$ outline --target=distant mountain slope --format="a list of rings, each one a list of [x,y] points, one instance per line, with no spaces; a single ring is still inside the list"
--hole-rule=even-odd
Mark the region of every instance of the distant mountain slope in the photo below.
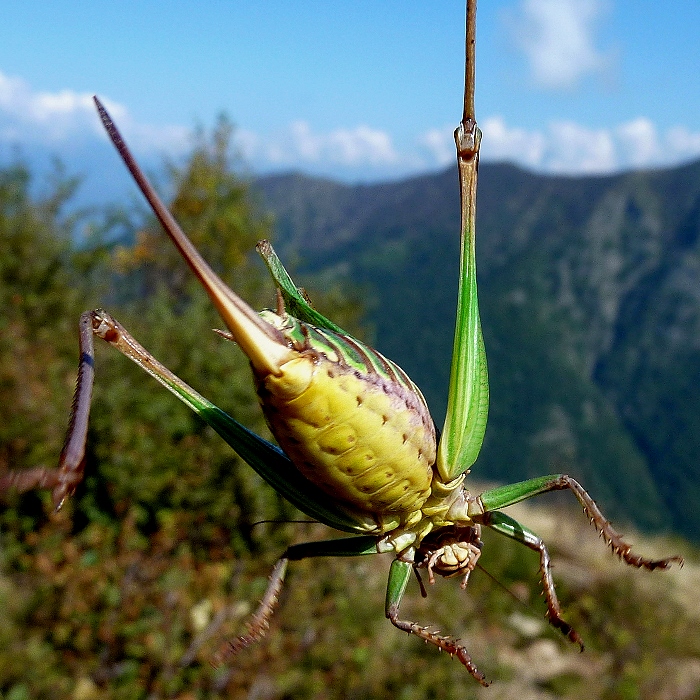
[[[678,168],[601,177],[552,177],[536,175],[507,164],[481,165],[478,200],[478,268],[481,307],[492,388],[490,421],[484,450],[476,466],[480,479],[515,480],[549,472],[567,471],[579,477],[617,519],[632,519],[645,528],[671,528],[700,540],[700,404],[700,162]],[[368,305],[377,347],[402,365],[423,389],[439,425],[444,413],[451,349],[457,273],[459,203],[456,169],[388,184],[349,186],[296,174],[263,178],[256,183],[264,203],[277,217],[277,250],[300,274],[313,272],[362,283],[376,295]]]

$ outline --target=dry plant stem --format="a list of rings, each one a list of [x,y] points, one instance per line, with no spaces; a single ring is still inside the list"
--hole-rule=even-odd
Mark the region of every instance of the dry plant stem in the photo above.
[[[476,35],[476,0],[467,0],[466,28],[466,45],[464,107],[462,122],[465,123],[471,120],[475,120],[475,108],[474,104],[475,84],[475,57]]]

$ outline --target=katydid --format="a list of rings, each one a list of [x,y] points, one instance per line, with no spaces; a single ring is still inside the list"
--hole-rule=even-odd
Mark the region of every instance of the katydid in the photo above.
[[[290,546],[273,568],[267,591],[249,623],[248,633],[223,646],[216,658],[220,662],[265,634],[290,560],[314,557],[394,553],[387,588],[385,614],[396,627],[419,637],[456,657],[480,684],[489,685],[460,642],[400,617],[399,608],[410,577],[424,568],[431,584],[435,576],[460,577],[463,589],[482,554],[481,527],[488,527],[537,551],[549,622],[583,649],[581,637],[562,617],[552,577],[549,555],[543,540],[500,510],[544,492],[570,489],[613,552],[631,566],[653,570],[683,563],[680,556],[654,560],[635,555],[582,487],[571,477],[557,473],[471,495],[464,479],[477,458],[484,437],[488,407],[488,382],[485,352],[478,311],[475,253],[476,184],[481,134],[474,116],[475,1],[467,2],[466,76],[463,118],[455,132],[461,196],[461,254],[456,326],[446,418],[440,439],[421,391],[396,364],[356,339],[312,308],[305,295],[298,289],[266,240],[257,245],[278,290],[277,310],[257,313],[214,273],[176,223],[143,174],[102,104],[95,98],[100,117],[114,145],[175,246],[206,289],[229,330],[220,334],[238,344],[249,359],[262,410],[279,448],[255,434],[192,389],[151,356],[115,319],[101,309],[83,314],[80,321],[80,360],[77,385],[66,441],[56,470],[36,469],[10,473],[0,478],[0,489],[52,488],[56,509],[73,493],[83,477],[86,435],[93,380],[93,335],[98,335],[142,367],[213,427],[271,486],[309,517],[355,536]]]

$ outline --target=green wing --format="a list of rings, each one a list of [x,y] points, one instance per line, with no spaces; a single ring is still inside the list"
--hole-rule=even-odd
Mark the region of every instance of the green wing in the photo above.
[[[351,335],[311,307],[301,291],[295,284],[277,256],[271,244],[267,239],[258,242],[256,249],[263,259],[277,287],[280,291],[284,300],[287,312],[293,317],[311,325],[338,333],[347,336]]]

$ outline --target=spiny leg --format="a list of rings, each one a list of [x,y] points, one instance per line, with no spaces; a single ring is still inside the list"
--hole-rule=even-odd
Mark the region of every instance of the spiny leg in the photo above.
[[[84,476],[85,458],[85,448],[94,377],[93,312],[86,312],[81,315],[79,323],[79,339],[80,357],[76,384],[66,436],[57,467],[53,468],[39,467],[17,471],[11,471],[0,478],[0,493],[11,489],[23,492],[38,488],[53,488],[53,504],[58,511],[67,496],[72,495]]]
[[[657,560],[647,558],[632,552],[632,546],[624,541],[623,537],[613,528],[611,522],[604,516],[595,502],[583,487],[574,479],[566,475],[561,475],[553,484],[551,490],[571,490],[582,505],[585,512],[590,521],[616,555],[629,565],[638,568],[644,568],[651,571],[656,569],[665,570],[669,568],[673,562],[682,566],[684,562],[683,558],[677,555]]]
[[[79,339],[80,357],[75,391],[65,440],[56,468],[39,467],[17,471],[11,471],[0,478],[0,492],[12,489],[22,492],[38,488],[52,488],[54,505],[58,511],[67,497],[71,496],[84,477],[86,440],[94,379],[94,342],[93,335],[97,335],[115,347],[162,382],[162,376],[168,375],[172,383],[178,382],[186,386],[146,351],[111,315],[100,309],[82,313],[79,323]]]
[[[54,504],[58,510],[67,497],[71,496],[84,477],[85,453],[89,417],[94,381],[94,334],[100,337],[136,363],[193,408],[192,397],[201,398],[195,391],[154,358],[117,320],[101,308],[81,314],[79,325],[79,338],[80,358],[75,391],[65,441],[56,468],[39,467],[9,472],[0,477],[0,493],[12,489],[22,492],[37,488],[52,488]]]
[[[661,559],[651,559],[632,553],[632,548],[614,528],[611,523],[602,513],[593,499],[577,481],[568,475],[556,474],[541,477],[493,489],[482,493],[478,499],[486,516],[491,512],[522,501],[542,493],[561,490],[571,490],[582,505],[588,518],[614,553],[630,566],[651,570],[667,570],[674,562],[681,566],[684,562],[683,557],[676,555]],[[477,517],[480,522],[484,522],[481,515]]]
[[[297,561],[307,558],[333,556],[355,556],[377,554],[377,538],[373,536],[358,536],[305,543],[290,546],[276,563],[268,579],[268,586],[255,612],[248,618],[246,625],[248,632],[231,641],[226,641],[214,656],[213,665],[218,666],[248,646],[261,640],[269,629],[271,618],[276,608],[289,561]]]
[[[377,553],[377,538],[373,536],[354,537],[300,544],[289,547],[283,556],[277,561],[271,573],[266,591],[256,610],[247,621],[248,633],[224,644],[215,655],[214,661],[216,665],[223,663],[230,657],[263,637],[269,628],[269,623],[278,602],[288,562],[312,557],[331,556],[357,556]],[[490,685],[474,664],[466,648],[455,640],[412,622],[398,619],[400,602],[412,572],[418,573],[413,563],[396,559],[392,562],[387,590],[385,610],[386,617],[399,629],[431,643],[452,656],[456,656],[478,682],[484,686]]]
[[[417,636],[425,641],[435,645],[440,649],[457,658],[469,672],[482,686],[491,685],[474,664],[466,648],[459,643],[459,641],[442,635],[416,623],[400,619],[399,614],[400,602],[408,582],[414,569],[413,563],[395,559],[391,566],[386,599],[385,612],[386,616],[394,626],[403,631]]]
[[[552,576],[550,556],[543,540],[538,536],[512,518],[497,511],[492,511],[484,514],[479,518],[479,522],[523,544],[538,553],[540,557],[540,572],[547,609],[547,618],[551,625],[562,632],[571,642],[579,645],[581,652],[584,648],[582,639],[576,630],[562,618],[562,613]]]
[[[276,563],[269,577],[267,589],[256,610],[247,621],[248,632],[231,641],[227,641],[221,646],[212,659],[212,664],[216,667],[221,665],[233,655],[262,639],[269,629],[271,618],[278,603],[289,559],[283,556]]]

